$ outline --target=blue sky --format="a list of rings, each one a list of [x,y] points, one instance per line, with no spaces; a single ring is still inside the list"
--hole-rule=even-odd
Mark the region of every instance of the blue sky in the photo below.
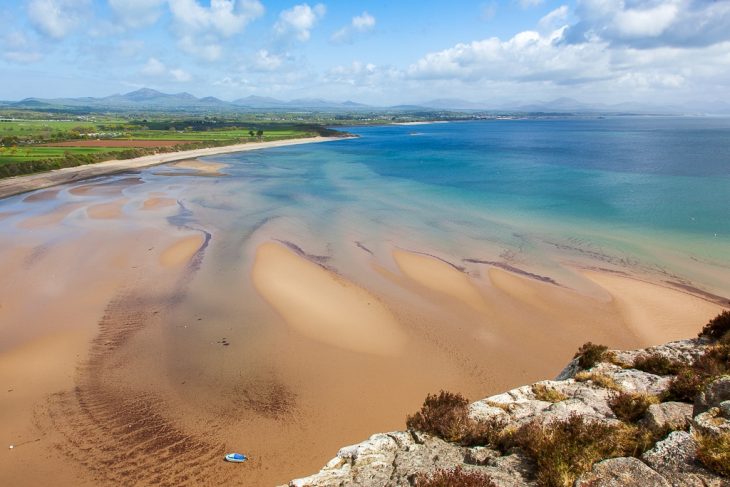
[[[730,99],[730,0],[601,0],[377,1],[373,0],[308,2],[259,0],[0,0],[5,25],[0,34],[0,99],[18,99],[26,97],[102,96],[146,86],[169,92],[187,91],[198,96],[212,95],[229,100],[253,94],[280,98],[315,97],[379,104],[411,103],[439,98],[458,98],[495,104],[571,97],[587,102],[684,103]]]

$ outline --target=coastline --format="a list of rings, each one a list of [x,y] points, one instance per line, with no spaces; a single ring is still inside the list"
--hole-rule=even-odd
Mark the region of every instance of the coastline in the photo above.
[[[76,181],[157,165],[183,160],[207,156],[311,143],[328,142],[349,137],[319,137],[301,138],[264,142],[258,142],[167,153],[150,155],[132,159],[122,160],[110,160],[97,163],[67,168],[46,172],[0,179],[0,199],[36,190]]]

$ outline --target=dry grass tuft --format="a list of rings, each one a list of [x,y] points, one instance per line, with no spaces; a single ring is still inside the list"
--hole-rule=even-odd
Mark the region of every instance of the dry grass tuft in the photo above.
[[[543,424],[536,422],[528,423],[515,432],[509,440],[512,445],[522,448],[537,464],[537,482],[542,487],[571,487],[577,477],[590,470],[594,463],[603,459],[631,454],[636,450],[636,443],[634,439],[635,429],[621,425],[617,426],[593,420],[575,414],[566,419]]]
[[[578,359],[579,366],[584,369],[588,369],[604,359],[604,355],[608,349],[603,345],[594,344],[590,342],[587,342],[580,347],[574,357]]]
[[[574,379],[578,382],[584,382],[591,381],[597,386],[617,391],[621,391],[620,387],[614,380],[614,379],[604,374],[582,371],[575,375]]]
[[[413,483],[414,487],[496,487],[496,484],[485,474],[476,471],[463,469],[460,465],[452,469],[439,469],[432,473],[420,473],[414,478]]]
[[[609,399],[609,406],[619,420],[632,423],[638,421],[646,412],[651,404],[655,404],[659,402],[658,398],[648,394],[628,392],[615,392]]]
[[[710,470],[715,473],[726,477],[730,477],[730,433],[726,432],[718,435],[703,434],[696,431],[694,435],[698,445],[697,454],[698,459]]]
[[[569,398],[566,395],[559,391],[553,388],[549,387],[544,384],[537,383],[532,386],[532,391],[535,396],[538,400],[554,403],[560,402]]]

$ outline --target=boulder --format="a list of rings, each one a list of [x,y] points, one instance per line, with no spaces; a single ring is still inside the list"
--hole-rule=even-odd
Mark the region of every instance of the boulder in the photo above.
[[[653,432],[658,434],[663,433],[667,430],[686,430],[692,417],[692,412],[693,408],[690,404],[678,402],[667,402],[663,403],[650,405],[641,423]]]
[[[720,409],[716,407],[714,407],[705,412],[698,415],[691,421],[692,428],[701,434],[716,436],[723,434],[730,434],[730,421],[723,416]]]
[[[730,375],[725,375],[716,379],[705,387],[697,397],[694,406],[694,414],[695,416],[708,410],[713,407],[718,407],[722,401],[730,400]]]
[[[648,466],[668,480],[673,487],[730,487],[730,482],[712,473],[703,467],[696,459],[697,444],[690,433],[682,431],[674,431],[662,441],[656,443],[655,447],[641,455],[642,459]]]
[[[582,475],[574,484],[575,487],[671,487],[671,485],[666,479],[639,460],[635,458],[612,458],[594,464],[591,472]]]

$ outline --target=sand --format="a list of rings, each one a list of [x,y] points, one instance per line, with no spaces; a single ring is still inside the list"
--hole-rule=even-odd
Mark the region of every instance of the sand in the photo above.
[[[426,255],[400,250],[394,250],[392,254],[399,268],[404,274],[423,287],[430,289],[442,294],[456,299],[480,311],[486,311],[486,304],[483,297],[477,288],[467,275],[450,264],[439,259]]]
[[[177,205],[177,200],[173,198],[169,198],[156,196],[153,196],[146,199],[145,200],[142,205],[142,210],[152,211],[173,206]]]
[[[122,216],[123,206],[129,202],[129,199],[125,198],[121,198],[107,203],[103,203],[91,206],[87,208],[87,214],[90,218],[97,219],[117,219]]]
[[[287,140],[241,144],[219,147],[150,155],[128,160],[111,160],[94,164],[56,170],[44,173],[0,179],[0,198],[70,182],[106,175],[187,159],[192,159],[205,156],[293,145],[341,140],[341,137],[313,137],[311,138],[291,139]]]
[[[160,254],[159,261],[161,266],[165,268],[176,267],[180,267],[188,263],[192,258],[201,248],[205,242],[205,236],[201,234],[196,234],[181,238],[176,242],[168,247]]]
[[[189,159],[181,161],[168,165],[171,167],[187,169],[193,170],[201,174],[212,176],[218,176],[225,175],[220,170],[228,166],[227,164],[211,162],[205,162],[194,159]]]
[[[314,263],[308,261],[280,244],[266,242],[257,249],[252,275],[256,289],[286,321],[292,328],[303,335],[327,344],[358,352],[386,355],[398,355],[402,350],[407,339],[395,318],[377,298],[358,286]]]

